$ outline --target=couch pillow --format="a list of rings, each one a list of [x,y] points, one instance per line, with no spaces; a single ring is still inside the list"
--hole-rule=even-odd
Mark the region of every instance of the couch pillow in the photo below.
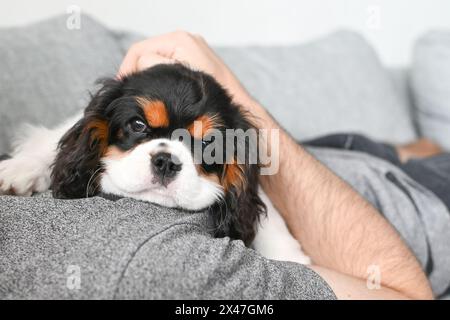
[[[395,143],[412,141],[416,136],[407,101],[402,99],[387,70],[383,67],[371,46],[360,35],[347,31],[340,31],[310,43],[288,47],[218,48],[218,52],[229,65],[254,97],[264,104],[278,121],[297,139],[305,139],[329,133],[349,131],[365,134],[377,139]]]
[[[359,132],[383,140],[393,142],[404,142],[414,139],[415,135],[407,105],[398,95],[387,72],[381,65],[371,47],[356,33],[341,31],[308,44],[286,47],[215,48],[235,72],[252,94],[266,106],[277,119],[296,139],[306,139],[322,134],[343,131]],[[66,28],[66,15],[28,26],[0,30],[0,136],[0,153],[9,151],[9,143],[13,130],[22,122],[40,123],[47,126],[56,124],[60,119],[85,106],[89,98],[88,92],[97,78],[113,75],[130,44],[144,36],[131,33],[111,31],[84,14],[80,30],[70,30]]]
[[[67,117],[84,107],[89,99],[89,90],[95,89],[93,85],[97,77],[112,76],[120,64],[123,53],[114,36],[109,30],[86,15],[81,16],[81,29],[69,30],[66,26],[67,16],[63,15],[45,21],[22,27],[0,29],[0,153],[10,151],[10,143],[11,135],[20,123],[25,122],[50,126],[61,122],[61,117]]]
[[[412,72],[412,84],[416,115],[419,128],[422,135],[431,139],[438,143],[448,151],[450,151],[450,31],[433,31],[426,34],[419,39],[416,44],[414,50]]]

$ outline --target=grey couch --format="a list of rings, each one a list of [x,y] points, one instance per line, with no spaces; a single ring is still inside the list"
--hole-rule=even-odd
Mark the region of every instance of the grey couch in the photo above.
[[[407,142],[416,138],[419,133],[416,126],[415,109],[412,103],[408,73],[401,70],[388,70],[383,67],[371,46],[359,35],[350,31],[339,31],[310,43],[287,47],[216,48],[218,52],[231,67],[253,95],[262,102],[285,128],[299,140],[331,132],[353,131],[367,134],[374,138],[392,142]],[[0,151],[9,152],[11,136],[19,124],[25,122],[52,126],[85,106],[89,98],[88,92],[94,90],[94,82],[97,78],[114,75],[128,47],[142,36],[124,32],[111,31],[87,16],[83,16],[81,30],[70,30],[66,28],[66,17],[62,16],[29,26],[0,30],[0,134]]]
[[[332,132],[358,132],[380,140],[395,143],[409,142],[421,135],[430,136],[448,148],[448,135],[443,137],[432,123],[438,119],[440,128],[449,128],[448,91],[440,89],[441,80],[425,81],[424,76],[438,77],[432,70],[437,66],[426,62],[436,49],[436,42],[445,43],[450,38],[441,32],[438,41],[433,33],[419,42],[414,66],[409,70],[390,70],[383,67],[370,45],[360,36],[350,31],[339,31],[308,44],[286,47],[253,47],[241,48],[221,47],[216,49],[254,96],[261,101],[282,125],[297,139],[305,139]],[[181,276],[164,282],[160,279],[148,279],[150,286],[170,286],[168,290],[154,290],[148,295],[140,295],[143,284],[137,289],[129,284],[138,281],[148,265],[158,268],[164,267],[155,262],[149,262],[147,257],[159,248],[144,246],[145,252],[130,266],[138,273],[125,274],[120,272],[131,261],[126,256],[147,237],[145,226],[151,225],[151,215],[163,222],[166,216],[179,214],[185,226],[196,224],[183,214],[148,204],[142,205],[129,200],[116,203],[97,198],[72,201],[54,200],[45,195],[31,198],[0,197],[0,247],[13,251],[12,255],[0,255],[0,291],[2,297],[89,298],[134,297],[173,298],[227,297],[226,292],[216,292],[211,286],[199,296],[189,296],[190,288]],[[143,36],[122,32],[112,31],[87,16],[82,16],[81,30],[67,30],[64,15],[29,26],[0,30],[0,154],[11,151],[10,142],[14,131],[20,130],[20,124],[24,122],[52,126],[84,107],[89,99],[89,90],[95,90],[95,79],[114,75],[128,46]],[[269,275],[267,279],[276,289],[280,274],[284,277],[282,287],[296,286],[309,298],[334,296],[320,280],[312,275],[312,283],[297,282],[298,276],[309,272],[299,266],[271,264],[261,259],[247,271],[264,269]],[[66,281],[72,271],[76,272],[76,261],[91,261],[82,267],[90,284],[88,292],[66,290]],[[284,290],[275,291],[264,297],[250,295],[257,287],[252,287],[238,297],[282,298]],[[177,266],[182,270],[191,270],[194,277],[200,277],[193,265],[185,264]],[[228,290],[239,288],[240,283],[229,283]],[[448,80],[450,73],[439,71],[439,76]],[[439,95],[440,99],[428,99],[428,92]],[[180,241],[189,241],[180,230]],[[181,264],[172,251],[174,264]],[[449,52],[439,44],[438,52]],[[137,216],[143,224],[132,224]],[[133,236],[129,240],[122,237],[131,232]],[[55,234],[50,242],[47,234]],[[66,269],[74,264],[75,269]],[[118,280],[121,286],[114,287]]]

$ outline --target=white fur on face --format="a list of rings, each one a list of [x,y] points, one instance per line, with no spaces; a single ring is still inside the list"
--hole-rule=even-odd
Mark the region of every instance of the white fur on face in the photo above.
[[[191,210],[201,210],[211,205],[223,195],[223,189],[219,184],[199,174],[195,166],[191,152],[182,142],[165,139],[155,139],[139,145],[131,151],[119,156],[107,156],[102,159],[105,170],[101,178],[100,185],[103,192],[133,198],[158,204],[167,207],[176,207]],[[151,168],[151,157],[160,152],[167,152],[177,157],[182,168],[166,187],[157,182]]]

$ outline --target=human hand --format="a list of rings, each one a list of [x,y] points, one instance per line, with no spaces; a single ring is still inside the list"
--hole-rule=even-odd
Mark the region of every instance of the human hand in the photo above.
[[[211,75],[233,96],[234,100],[243,104],[247,104],[251,99],[249,95],[231,71],[209,46],[201,36],[182,31],[178,31],[147,39],[131,46],[122,63],[118,72],[118,77],[120,77],[148,68],[157,64],[166,63],[182,63],[196,70],[202,71]]]

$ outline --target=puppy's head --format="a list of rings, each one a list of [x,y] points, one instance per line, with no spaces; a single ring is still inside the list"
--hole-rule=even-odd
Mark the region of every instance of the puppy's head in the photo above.
[[[257,144],[254,135],[248,133],[253,127],[238,106],[234,105],[225,91],[212,77],[200,72],[193,71],[181,65],[159,65],[119,80],[110,79],[103,81],[103,87],[94,95],[81,120],[66,133],[59,143],[59,151],[52,171],[52,191],[56,198],[78,198],[96,195],[101,192],[152,202],[168,207],[176,207],[191,210],[208,209],[215,224],[216,236],[228,236],[243,240],[248,244],[254,237],[254,229],[259,216],[264,210],[264,206],[257,193],[259,170],[255,148]]]

